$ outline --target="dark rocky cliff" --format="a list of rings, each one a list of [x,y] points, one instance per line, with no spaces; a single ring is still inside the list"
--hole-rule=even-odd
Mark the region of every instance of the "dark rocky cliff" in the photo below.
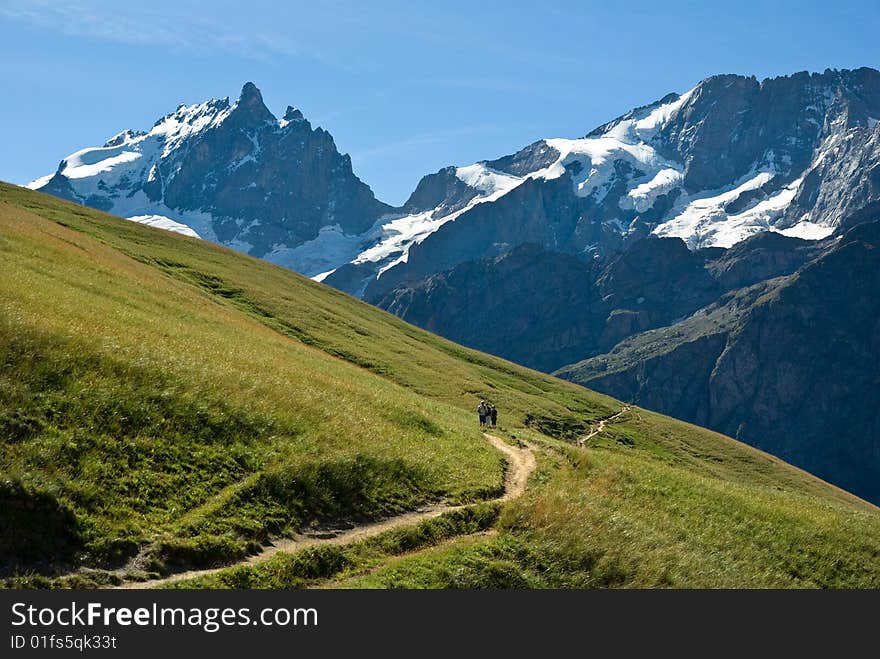
[[[562,369],[558,375],[612,395],[723,432],[779,456],[874,502],[880,502],[880,416],[875,405],[880,398],[880,221],[851,229],[793,275],[765,282],[722,298],[718,303],[675,325],[634,336],[615,347],[611,352]]]

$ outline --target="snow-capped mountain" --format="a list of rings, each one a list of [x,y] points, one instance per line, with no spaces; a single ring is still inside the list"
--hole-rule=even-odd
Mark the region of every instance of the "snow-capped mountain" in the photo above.
[[[31,187],[157,226],[188,227],[196,234],[286,266],[372,301],[390,290],[475,259],[501,255],[523,243],[536,243],[549,250],[588,257],[612,251],[645,234],[682,238],[691,249],[710,246],[729,247],[758,232],[771,231],[811,239],[825,238],[856,212],[880,200],[880,72],[868,68],[764,79],[729,75],[710,77],[683,94],[672,94],[611,121],[579,139],[544,139],[510,156],[461,167],[449,167],[423,178],[403,208],[392,208],[376,200],[369,188],[352,173],[349,157],[338,153],[329,132],[315,128],[293,107],[279,121],[267,110],[257,89],[248,82],[235,104],[223,99],[179,108],[143,133],[125,131],[98,148],[83,149],[63,160],[56,173],[33,182]]]
[[[689,247],[729,247],[763,230],[806,239],[826,238],[849,216],[880,198],[880,72],[865,69],[796,75],[765,80],[729,75],[710,77],[683,94],[670,94],[659,101],[634,110],[578,139],[544,139],[509,157],[443,170],[422,180],[405,208],[408,214],[382,225],[368,248],[352,255],[347,265],[322,278],[326,282],[375,301],[391,288],[407,285],[470,260],[502,254],[520,244],[533,242],[553,251],[592,255],[604,253],[647,233],[683,239]]]
[[[313,129],[299,110],[289,107],[280,121],[265,107],[260,92],[252,83],[246,83],[234,104],[226,98],[189,106],[182,105],[145,132],[123,131],[99,147],[83,149],[63,159],[55,173],[32,182],[30,187],[141,222],[215,241],[281,264],[308,271],[311,264],[290,250],[311,240],[324,230],[361,234],[391,208],[377,201],[368,187],[352,173],[350,157],[339,153],[330,134],[320,128]],[[337,262],[327,263],[319,259],[311,275]]]

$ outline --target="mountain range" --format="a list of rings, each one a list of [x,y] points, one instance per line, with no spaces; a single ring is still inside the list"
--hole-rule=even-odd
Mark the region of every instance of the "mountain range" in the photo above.
[[[552,250],[581,255],[607,252],[648,233],[682,238],[691,248],[732,245],[757,232],[770,230],[805,238],[825,238],[851,214],[880,199],[880,159],[876,128],[880,110],[880,72],[866,68],[767,79],[729,75],[709,77],[692,89],[633,110],[577,139],[543,139],[512,155],[460,167],[448,167],[424,177],[402,208],[380,203],[352,171],[350,158],[338,152],[329,132],[311,126],[299,110],[289,107],[280,120],[270,113],[253,83],[247,83],[235,103],[222,99],[178,108],[145,132],[126,130],[99,147],[81,150],[63,159],[55,173],[33,181],[28,186],[126,217],[183,224],[203,237],[287,266],[367,298],[475,258],[502,254],[521,243],[534,242]]]
[[[876,363],[866,317],[877,282],[853,264],[869,263],[873,243],[859,227],[880,217],[880,71],[865,68],[771,78],[718,75],[620,116],[577,139],[542,139],[511,155],[464,166],[451,166],[424,177],[402,207],[384,205],[352,171],[350,158],[338,152],[331,136],[291,106],[279,120],[266,107],[257,88],[248,82],[235,102],[224,99],[178,108],[145,132],[124,131],[100,147],[83,149],[62,160],[55,173],[32,182],[29,187],[145,223],[201,237],[286,266],[388,310],[409,321],[454,340],[708,426],[767,449],[875,501],[880,496],[870,483],[880,477],[880,430],[868,414],[850,414],[836,442],[849,448],[831,451],[824,442],[833,423],[824,415],[847,390],[852,404],[869,411]],[[851,369],[832,368],[834,352],[807,373],[784,369],[791,339],[797,335],[799,360],[826,353],[829,327],[846,325],[831,343],[846,340]],[[821,320],[794,329],[785,322],[798,315]],[[732,356],[748,346],[750,369]],[[778,298],[788,301],[787,315],[776,315]],[[821,399],[808,415],[795,413]]]

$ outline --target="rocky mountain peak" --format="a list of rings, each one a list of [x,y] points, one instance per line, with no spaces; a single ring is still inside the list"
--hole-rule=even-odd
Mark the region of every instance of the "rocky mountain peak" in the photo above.
[[[283,116],[283,119],[288,122],[299,121],[304,119],[304,115],[299,109],[292,106],[288,106]]]
[[[287,265],[303,263],[290,260],[290,253],[298,246],[315,238],[326,227],[354,235],[372,227],[378,216],[392,209],[376,200],[371,190],[353,174],[349,156],[339,153],[329,132],[312,128],[300,110],[289,107],[280,123],[266,106],[258,87],[248,81],[232,106],[226,98],[185,105],[157,120],[148,133],[129,131],[115,135],[102,147],[80,150],[64,159],[55,175],[35,180],[30,187],[129,218],[162,218],[191,227],[199,236]],[[282,130],[295,121],[296,130]]]
[[[252,82],[246,82],[243,87],[231,117],[234,116],[250,123],[258,123],[271,121],[275,121],[275,117],[269,110],[264,103],[261,92]]]

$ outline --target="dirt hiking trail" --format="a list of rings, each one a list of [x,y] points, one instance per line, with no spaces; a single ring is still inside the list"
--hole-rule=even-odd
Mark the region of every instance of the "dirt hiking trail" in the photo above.
[[[599,420],[597,427],[589,433],[579,438],[577,442],[578,446],[583,446],[591,439],[605,430],[605,426],[609,423],[611,423],[630,410],[630,406],[625,406],[619,411],[613,415],[604,419]]]
[[[437,517],[445,513],[466,508],[466,505],[453,506],[437,504],[379,521],[344,529],[326,529],[313,533],[296,535],[290,538],[279,538],[258,553],[232,564],[217,568],[199,569],[176,573],[166,577],[141,582],[131,581],[116,587],[122,589],[150,589],[193,578],[212,575],[233,567],[262,563],[281,552],[292,553],[309,547],[321,545],[343,545],[363,540],[393,529],[414,524]],[[486,439],[505,456],[507,462],[503,495],[492,501],[505,502],[518,498],[524,493],[528,479],[537,466],[532,446],[514,447],[497,437],[485,434]]]

